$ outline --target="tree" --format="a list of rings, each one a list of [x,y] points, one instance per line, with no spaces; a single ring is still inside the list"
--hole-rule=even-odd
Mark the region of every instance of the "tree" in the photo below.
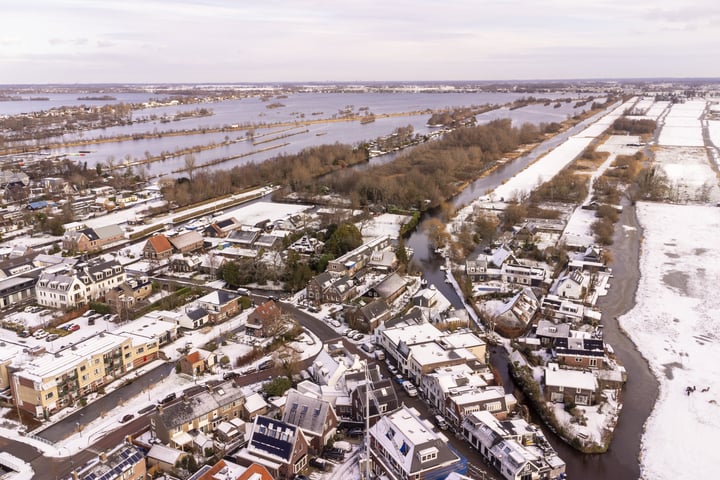
[[[222,268],[222,279],[226,282],[232,287],[237,287],[243,284],[241,281],[241,274],[239,264],[233,261],[229,261],[224,264]]]
[[[282,396],[288,390],[292,387],[292,381],[287,377],[282,376],[274,378],[272,381],[263,384],[262,390],[269,396]]]
[[[328,239],[325,246],[326,252],[331,253],[337,256],[341,256],[346,253],[358,247],[363,243],[361,233],[355,225],[350,223],[344,223],[337,226]]]
[[[184,158],[185,169],[188,173],[191,183],[193,179],[193,174],[195,170],[196,166],[196,160],[195,156],[191,154],[187,154]]]
[[[424,221],[422,225],[423,230],[426,232],[430,244],[435,248],[440,248],[444,247],[450,238],[449,234],[447,233],[445,224],[439,218],[431,218]]]

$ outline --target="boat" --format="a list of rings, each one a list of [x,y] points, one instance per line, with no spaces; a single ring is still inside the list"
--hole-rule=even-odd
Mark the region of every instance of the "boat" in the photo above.
[[[428,283],[427,279],[423,277],[421,277],[420,284],[423,288],[427,287]]]
[[[444,265],[442,265],[438,268],[442,271],[445,271],[446,270],[446,266]]]

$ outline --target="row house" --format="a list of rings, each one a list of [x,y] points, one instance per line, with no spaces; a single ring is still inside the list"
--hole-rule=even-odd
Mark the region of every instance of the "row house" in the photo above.
[[[452,473],[464,474],[467,470],[467,463],[449,447],[445,437],[435,432],[431,425],[422,419],[415,409],[404,406],[383,416],[369,429],[370,443],[369,447],[370,459],[370,467],[374,475],[395,480],[408,479],[427,480],[441,478],[445,478]]]
[[[478,411],[466,416],[462,423],[462,435],[480,454],[486,462],[497,470],[504,479],[511,480],[541,479],[558,480],[565,478],[565,463],[557,454],[545,437],[539,427],[528,423],[521,418],[500,420],[487,411]]]
[[[193,441],[188,431],[197,430],[205,434],[211,434],[220,423],[241,417],[245,398],[242,388],[230,381],[214,385],[193,394],[184,394],[180,400],[167,406],[160,406],[156,412],[151,416],[150,424],[154,435],[164,443],[173,447],[182,448]]]
[[[130,443],[124,442],[110,451],[100,453],[97,458],[88,462],[78,469],[73,471],[70,478],[78,480],[89,480],[93,479],[112,480],[144,480],[146,477],[147,466],[146,465],[146,457],[140,449]]]

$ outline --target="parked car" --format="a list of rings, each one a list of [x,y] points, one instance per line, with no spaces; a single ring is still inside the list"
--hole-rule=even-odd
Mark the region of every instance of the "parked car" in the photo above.
[[[45,339],[46,342],[51,342],[59,338],[59,335],[54,333],[46,336]]]
[[[345,458],[345,451],[335,448],[331,448],[323,450],[322,456],[329,459],[339,461],[343,461]]]
[[[177,397],[176,393],[173,392],[165,396],[159,403],[163,405],[164,405],[176,399]]]
[[[22,338],[26,338],[30,336],[31,335],[29,330],[25,329],[20,332],[18,332],[18,336]]]
[[[407,394],[411,397],[416,397],[418,394],[416,387],[409,381],[405,381],[401,384]]]
[[[91,309],[92,310],[88,310],[85,312],[83,314],[84,317],[88,317],[92,316],[96,314],[96,311]]]
[[[348,429],[347,435],[352,438],[356,438],[360,437],[364,435],[364,433],[363,429],[359,428],[353,428],[349,430]]]
[[[43,329],[38,329],[40,330],[36,330],[33,334],[34,337],[38,339],[41,339],[47,336],[48,334],[48,332]]]
[[[343,334],[349,338],[354,338],[352,337],[358,333],[360,333],[356,330],[350,330],[346,332]]]
[[[258,368],[254,366],[248,366],[239,372],[245,375],[254,373],[258,371]]]
[[[134,414],[127,414],[120,418],[119,421],[121,423],[126,423],[133,419],[134,418]]]
[[[271,358],[262,362],[258,365],[258,370],[264,370],[272,368],[274,366],[274,362]]]
[[[434,419],[435,417],[436,424],[440,430],[446,430],[448,427],[447,423],[444,418],[440,415],[435,415]]]
[[[64,326],[65,330],[69,332],[73,332],[79,330],[80,328],[79,324],[71,323]]]
[[[394,380],[400,385],[401,385],[406,381],[402,374],[398,373],[394,375]]]
[[[320,458],[311,458],[309,462],[310,466],[318,469],[323,471],[327,468],[327,463],[324,459]]]
[[[247,296],[251,293],[245,288],[238,288],[237,291],[238,294],[242,296]]]
[[[361,349],[368,353],[373,353],[375,349],[375,346],[369,343],[364,343],[361,345]]]
[[[357,341],[361,340],[366,336],[362,333],[359,332],[357,333],[351,337],[353,340]]]
[[[375,358],[376,360],[380,361],[385,360],[386,357],[384,351],[378,349],[374,352]]]

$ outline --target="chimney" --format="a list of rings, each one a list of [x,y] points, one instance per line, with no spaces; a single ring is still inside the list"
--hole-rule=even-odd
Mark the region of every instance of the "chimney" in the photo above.
[[[159,415],[162,415],[164,410],[163,406],[162,404],[158,404],[157,409]]]
[[[79,476],[77,472],[77,471],[74,470],[70,473],[72,473],[72,476],[73,480],[79,480]]]
[[[99,456],[100,462],[105,463],[107,462],[107,456],[106,451],[102,451]]]

